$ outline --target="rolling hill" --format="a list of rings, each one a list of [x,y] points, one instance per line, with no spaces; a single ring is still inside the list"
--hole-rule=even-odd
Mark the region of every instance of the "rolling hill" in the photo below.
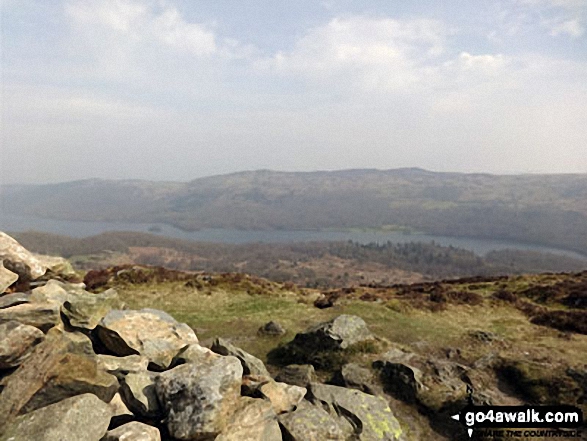
[[[506,175],[439,173],[416,169],[374,170],[369,169],[326,172],[278,172],[263,170],[200,178],[187,183],[127,180],[119,181],[95,179],[48,185],[3,187],[1,194],[4,210],[11,213],[64,219],[145,222],[163,222],[188,230],[205,228],[270,229],[385,228],[406,227],[431,234],[512,240],[566,248],[587,254],[587,175]]]

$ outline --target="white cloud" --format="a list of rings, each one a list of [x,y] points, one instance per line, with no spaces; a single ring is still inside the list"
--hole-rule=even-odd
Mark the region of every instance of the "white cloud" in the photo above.
[[[329,23],[309,30],[306,35],[299,39],[291,51],[280,51],[271,58],[259,62],[258,66],[279,74],[292,75],[328,81],[335,77],[346,83],[350,78],[354,85],[367,89],[394,89],[407,86],[420,79],[417,67],[424,65],[443,54],[445,41],[448,31],[440,22],[433,20],[398,20],[387,18],[351,17],[332,19]]]
[[[153,50],[155,45],[159,45],[162,49],[180,54],[187,54],[197,57],[215,56],[233,58],[244,58],[254,52],[250,45],[241,45],[235,38],[218,39],[212,24],[188,22],[176,7],[162,2],[157,9],[152,2],[145,0],[98,0],[94,1],[82,0],[71,0],[66,6],[66,11],[78,36],[88,34],[94,39],[102,37],[105,42],[119,36],[118,47],[134,43],[144,44],[148,50]]]
[[[540,19],[536,24],[542,27],[550,36],[557,37],[563,35],[567,35],[573,38],[578,38],[584,36],[587,19],[587,2],[584,0],[514,0],[519,4],[526,7],[526,13],[530,12],[538,15]]]
[[[576,19],[572,19],[561,22],[546,22],[545,24],[550,30],[549,35],[554,36],[558,36],[564,34],[568,35],[575,38],[581,37],[585,32],[585,27]]]

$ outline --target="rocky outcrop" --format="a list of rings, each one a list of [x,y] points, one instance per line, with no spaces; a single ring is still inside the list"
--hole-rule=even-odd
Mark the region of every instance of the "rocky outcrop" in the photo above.
[[[302,333],[297,334],[294,339],[293,344],[301,346],[307,346],[324,350],[346,349],[355,344],[375,339],[373,335],[368,328],[364,320],[358,316],[346,315],[340,315],[330,321],[316,325]]]
[[[269,358],[288,362],[292,364],[311,364],[319,368],[331,369],[336,365],[344,364],[345,354],[363,344],[368,344],[374,342],[375,338],[368,328],[364,320],[358,316],[348,315],[340,315],[327,322],[321,323],[297,334],[294,339],[283,347],[278,348],[269,354]]]
[[[383,399],[339,387],[317,384],[313,365],[287,366],[278,376],[288,382],[275,381],[261,360],[222,339],[215,339],[211,349],[201,346],[194,331],[164,312],[151,309],[126,310],[114,290],[96,294],[86,291],[84,285],[44,278],[38,279],[32,292],[5,294],[0,310],[0,441],[46,440],[107,441],[121,440],[156,441],[168,435],[177,440],[262,441],[300,440],[396,439],[396,420]],[[342,316],[311,329],[306,337],[300,337],[297,341],[318,341],[321,347],[343,351],[356,344],[373,338],[360,318],[351,316]],[[48,263],[18,248],[10,256],[11,265],[25,277],[37,277],[41,267],[49,268]]]

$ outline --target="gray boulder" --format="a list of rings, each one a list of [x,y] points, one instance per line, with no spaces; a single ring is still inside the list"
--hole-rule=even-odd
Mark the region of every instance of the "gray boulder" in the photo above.
[[[15,321],[10,321],[0,325],[0,369],[7,369],[15,367],[21,364],[30,354],[33,347],[43,341],[45,335],[37,328],[19,323]]]
[[[270,403],[266,401],[262,400],[245,397],[241,397],[236,408],[234,410],[225,429],[216,439],[216,441],[282,441],[281,431],[275,414]]]
[[[112,414],[108,405],[92,394],[85,394],[72,397],[19,417],[7,427],[4,433],[0,437],[0,441],[62,441],[66,440],[85,441],[99,441],[106,433]]]
[[[15,273],[5,268],[1,259],[0,260],[0,294],[4,293],[12,284],[18,280],[18,274]]]
[[[225,356],[233,356],[239,359],[242,365],[244,375],[255,375],[270,376],[263,362],[259,359],[239,348],[233,345],[226,340],[221,338],[214,339],[211,350],[216,353]]]
[[[21,304],[2,309],[0,309],[0,323],[5,323],[11,321],[17,321],[23,324],[29,325],[37,328],[44,332],[61,323],[60,314],[58,305],[50,303],[32,304]]]
[[[383,398],[370,395],[356,390],[316,383],[312,383],[310,387],[310,401],[328,411],[331,416],[345,419],[347,421],[339,421],[339,427],[347,424],[352,427],[356,439],[364,441],[387,440],[385,441],[405,440],[405,435],[397,419],[391,410],[388,404]]]
[[[161,436],[159,430],[155,427],[134,421],[123,425],[115,429],[108,431],[101,441],[161,441]]]
[[[322,350],[328,350],[345,349],[352,345],[375,339],[362,318],[351,315],[341,315],[327,322],[319,324],[301,333],[297,334],[292,343],[302,346],[308,346]]]
[[[307,387],[312,382],[318,381],[317,380],[314,367],[310,364],[306,364],[300,365],[295,364],[286,366],[279,372],[275,378],[276,381],[298,386],[303,387]]]
[[[336,385],[359,390],[372,395],[377,395],[381,388],[376,385],[375,377],[372,371],[366,368],[362,367],[355,363],[346,363],[334,376],[332,382]]]
[[[112,310],[101,320],[98,328],[98,335],[103,344],[115,354],[123,356],[137,354],[145,356],[157,368],[163,370],[168,368],[174,358],[188,345],[199,343],[193,330],[183,323],[179,323],[171,316],[161,311],[150,309],[144,309],[139,311],[131,310]]]
[[[175,438],[182,440],[203,439],[212,438],[222,432],[226,428],[240,395],[241,380],[243,371],[240,361],[236,357],[227,356],[209,360],[199,363],[190,363],[178,366],[157,376],[155,380],[155,384],[157,395],[166,415],[166,423],[170,434]]]

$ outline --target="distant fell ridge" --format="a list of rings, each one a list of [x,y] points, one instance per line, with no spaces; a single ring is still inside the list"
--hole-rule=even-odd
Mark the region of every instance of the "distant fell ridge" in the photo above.
[[[185,229],[218,228],[259,229],[389,228],[404,226],[433,234],[511,240],[562,247],[587,254],[587,174],[557,175],[504,175],[444,173],[409,168],[390,170],[357,169],[326,172],[278,172],[266,170],[244,172],[201,178],[186,183],[127,180],[120,181],[95,179],[47,185],[5,187],[2,191],[3,207],[9,213],[75,220],[128,221],[133,222],[163,222]]]

